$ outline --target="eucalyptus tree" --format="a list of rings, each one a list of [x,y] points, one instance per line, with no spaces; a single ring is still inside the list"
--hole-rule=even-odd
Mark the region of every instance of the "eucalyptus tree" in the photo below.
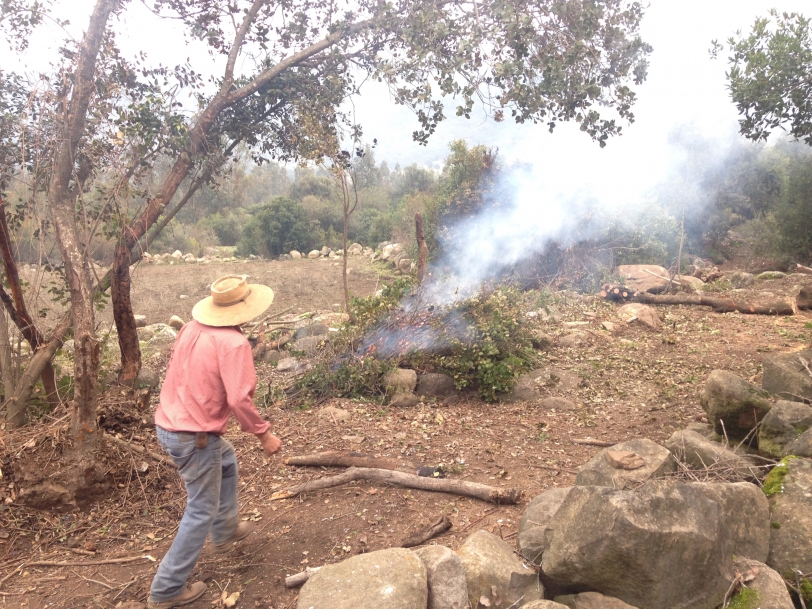
[[[113,305],[123,352],[136,351],[125,365],[130,378],[139,365],[129,295],[127,267],[138,251],[223,164],[239,142],[249,146],[257,160],[322,161],[336,156],[335,142],[360,140],[361,129],[347,112],[345,103],[368,79],[387,85],[395,102],[413,110],[417,120],[413,138],[424,145],[446,115],[448,102],[457,115],[469,117],[477,105],[496,120],[543,123],[552,131],[560,121],[573,121],[602,147],[633,118],[634,86],[645,80],[649,47],[638,35],[644,6],[633,0],[360,0],[340,5],[331,0],[151,0],[155,18],[175,18],[186,28],[187,36],[205,44],[222,68],[209,87],[204,78],[212,57],[193,56],[187,66],[149,70],[125,63],[115,47],[115,28],[110,15],[126,9],[126,0],[97,0],[87,32],[79,45],[65,57],[54,113],[59,135],[46,188],[70,290],[75,341],[76,377],[74,431],[79,445],[92,445],[95,434],[96,385],[99,366],[92,307],[96,293],[107,286],[107,278],[94,287],[88,267],[83,209],[92,182],[104,175],[106,190],[93,196],[95,218],[118,243],[111,280],[117,285]],[[169,168],[156,188],[145,188],[138,180],[158,156],[170,159]],[[185,114],[175,100],[180,90],[194,92],[197,108]],[[42,364],[42,357],[27,367],[33,375]]]

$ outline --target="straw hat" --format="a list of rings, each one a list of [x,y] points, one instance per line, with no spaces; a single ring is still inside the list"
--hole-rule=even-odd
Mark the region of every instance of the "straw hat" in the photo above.
[[[272,289],[264,285],[247,283],[247,275],[229,275],[217,279],[211,286],[211,296],[205,298],[197,303],[192,310],[193,318],[204,325],[220,327],[227,326],[235,326],[248,322],[264,312],[273,303],[274,295]]]

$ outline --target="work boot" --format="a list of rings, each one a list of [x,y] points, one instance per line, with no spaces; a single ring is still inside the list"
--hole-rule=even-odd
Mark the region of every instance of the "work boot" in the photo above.
[[[255,527],[253,523],[247,521],[243,521],[238,524],[232,537],[226,542],[219,544],[214,544],[214,553],[221,553],[229,551],[234,543],[245,538],[254,531]]]
[[[204,582],[194,582],[191,586],[187,586],[184,591],[173,599],[166,601],[158,602],[149,600],[147,604],[147,609],[170,609],[184,605],[190,604],[202,596],[208,588]]]

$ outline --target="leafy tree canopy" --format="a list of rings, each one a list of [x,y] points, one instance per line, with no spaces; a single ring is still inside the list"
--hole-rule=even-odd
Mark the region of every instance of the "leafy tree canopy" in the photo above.
[[[732,98],[742,116],[740,120],[741,133],[750,139],[761,140],[768,138],[776,128],[787,130],[791,136],[812,146],[812,30],[810,19],[796,13],[779,13],[772,9],[770,17],[757,19],[748,35],[738,34],[728,40],[731,67],[727,75]],[[713,56],[717,55],[722,46],[714,40]]]

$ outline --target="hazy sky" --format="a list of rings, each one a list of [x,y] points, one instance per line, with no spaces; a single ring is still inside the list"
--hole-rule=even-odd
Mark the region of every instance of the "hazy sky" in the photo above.
[[[654,47],[647,82],[637,88],[636,123],[624,126],[624,136],[612,139],[603,151],[573,125],[560,124],[551,135],[543,125],[495,123],[475,114],[468,120],[452,116],[439,128],[426,148],[413,142],[411,136],[418,123],[408,109],[392,104],[385,89],[370,83],[354,101],[357,119],[363,124],[367,140],[378,139],[376,159],[404,165],[412,163],[440,167],[452,139],[462,138],[471,143],[499,147],[501,157],[508,161],[531,162],[553,175],[604,186],[628,186],[632,176],[637,184],[652,183],[673,160],[674,151],[667,144],[668,134],[681,125],[692,124],[698,132],[723,138],[736,131],[736,113],[725,88],[726,58],[711,60],[708,53],[712,39],[724,40],[739,29],[747,30],[757,16],[765,16],[770,8],[786,11],[812,12],[809,0],[652,0],[642,23],[642,37]],[[138,0],[131,1],[116,28],[122,32],[119,41],[126,54],[144,49],[151,57],[170,65],[192,54],[204,52],[202,46],[185,46],[182,34],[171,21],[156,20]],[[29,68],[44,65],[66,33],[54,25],[42,29],[32,42],[26,61]],[[57,0],[57,10],[73,22],[67,30],[77,36],[85,26],[93,3],[89,0]],[[455,101],[447,102],[447,114],[454,115]],[[7,69],[11,60],[0,60]]]

